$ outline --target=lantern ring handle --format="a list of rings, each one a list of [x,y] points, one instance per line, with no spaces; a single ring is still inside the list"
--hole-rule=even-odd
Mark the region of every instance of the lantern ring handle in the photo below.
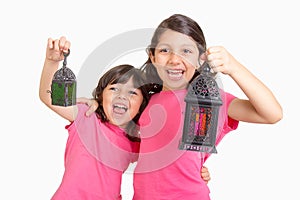
[[[63,54],[64,56],[65,57],[69,56],[70,52],[70,50],[69,48],[67,53],[64,52]]]
[[[69,48],[67,53],[63,52],[64,58],[63,64],[63,68],[65,68],[67,64],[67,57],[68,57],[70,53],[70,49]]]

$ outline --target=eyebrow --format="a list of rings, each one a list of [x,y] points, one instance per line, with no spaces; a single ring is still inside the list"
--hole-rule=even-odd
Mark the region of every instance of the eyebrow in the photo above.
[[[194,49],[198,49],[197,48],[195,45],[191,44],[183,44],[178,46],[183,47],[190,47]],[[173,46],[167,43],[160,43],[156,46],[158,47],[163,46],[169,46],[167,47]]]

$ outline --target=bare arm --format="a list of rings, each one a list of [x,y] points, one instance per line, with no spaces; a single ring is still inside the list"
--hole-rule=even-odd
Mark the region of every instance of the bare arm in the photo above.
[[[228,114],[231,118],[241,121],[255,123],[259,123],[272,124],[278,122],[283,117],[282,108],[269,88],[265,85],[256,77],[245,67],[241,64],[223,47],[218,46],[209,48],[207,52],[207,59],[212,66],[214,71],[217,71],[230,76],[242,90],[248,99],[245,100],[236,98],[231,103],[229,107]]]
[[[63,53],[63,52],[67,52],[70,47],[70,42],[66,40],[66,37],[62,37],[58,40],[54,40],[50,38],[48,40],[47,48],[46,53],[46,57],[44,62],[44,66],[42,72],[40,82],[39,92],[39,96],[42,102],[52,110],[64,118],[70,121],[74,121],[77,115],[77,106],[72,106],[66,107],[56,106],[51,104],[51,96],[49,92],[51,89],[52,79],[54,74],[58,68],[60,63],[63,59],[64,58]]]

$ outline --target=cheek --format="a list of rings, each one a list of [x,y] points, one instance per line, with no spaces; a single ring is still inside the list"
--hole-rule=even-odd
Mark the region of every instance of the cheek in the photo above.
[[[102,102],[103,109],[107,117],[110,112],[111,108],[110,104],[111,102],[111,101],[109,97],[107,96],[109,95],[105,96],[104,95]]]
[[[188,68],[188,74],[192,76],[193,76],[196,70],[196,67],[194,66],[192,66]]]
[[[165,64],[162,62],[157,62],[152,64],[154,65],[154,66],[160,78],[163,79],[163,77],[165,70],[164,66],[166,66],[166,62]]]
[[[187,70],[188,74],[193,76],[196,70],[197,67],[198,69],[199,65],[198,60],[194,59],[192,60],[189,61],[191,62],[186,62]]]
[[[155,59],[153,57],[152,62],[156,68],[160,66],[162,66],[166,65],[166,64],[168,60],[168,56],[156,56]]]
[[[136,100],[132,100],[131,103],[131,116],[134,117],[139,111],[139,109],[142,103],[143,99],[134,99]]]
[[[193,74],[194,74],[196,70],[196,65],[187,64],[186,66],[187,74],[190,74],[188,75]]]
[[[187,57],[185,60],[187,66],[191,66],[193,68],[197,67],[198,65],[199,67],[199,59],[198,58],[194,56],[189,56],[191,57]]]

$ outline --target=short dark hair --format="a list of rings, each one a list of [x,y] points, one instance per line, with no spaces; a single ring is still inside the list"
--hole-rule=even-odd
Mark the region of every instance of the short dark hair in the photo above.
[[[122,83],[126,83],[132,76],[134,87],[141,90],[143,96],[143,100],[138,113],[128,124],[126,128],[126,132],[129,139],[133,141],[139,141],[138,127],[137,124],[140,116],[143,111],[147,105],[149,100],[148,89],[146,82],[144,73],[139,69],[127,64],[122,64],[124,65],[119,65],[112,68],[105,73],[100,79],[97,86],[93,92],[93,98],[97,101],[99,106],[96,111],[97,117],[103,122],[109,122],[103,108],[102,104],[103,100],[103,92],[106,87],[110,84]]]

